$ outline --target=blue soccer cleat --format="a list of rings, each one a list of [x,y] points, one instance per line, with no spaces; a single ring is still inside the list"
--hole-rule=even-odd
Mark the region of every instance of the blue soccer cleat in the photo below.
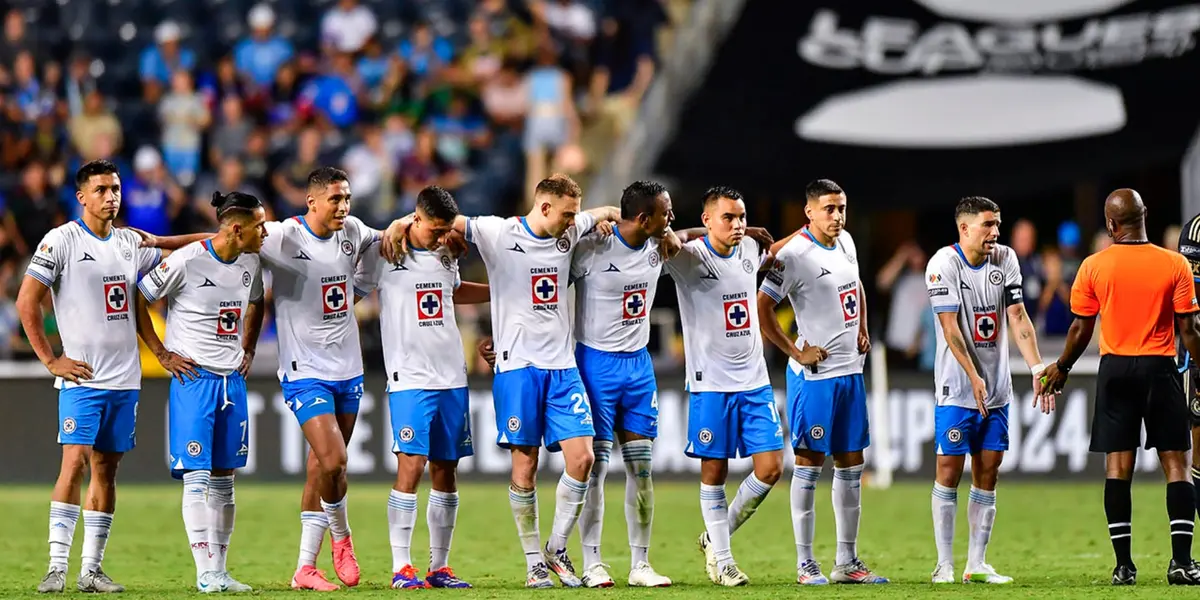
[[[428,572],[426,576],[426,581],[429,587],[436,588],[441,588],[464,589],[473,587],[471,584],[458,578],[450,567],[441,567],[443,568]]]
[[[394,589],[426,589],[431,586],[424,580],[420,578],[415,568],[411,565],[405,565],[402,569],[394,574],[391,586]]]

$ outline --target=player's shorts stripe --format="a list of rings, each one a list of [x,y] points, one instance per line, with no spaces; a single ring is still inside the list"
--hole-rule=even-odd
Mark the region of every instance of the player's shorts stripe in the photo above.
[[[156,295],[147,288],[144,284],[144,280],[140,280],[138,283],[138,288],[147,301],[150,303],[156,302],[158,299]]]
[[[760,287],[759,291],[767,295],[773,299],[778,303],[782,302],[782,298],[774,290],[769,287],[764,285]]]
[[[39,273],[30,269],[27,274],[40,282],[47,287],[53,287],[53,283],[45,277]]]
[[[960,308],[959,306],[937,306],[933,308],[933,312],[938,313],[947,313],[958,312]]]

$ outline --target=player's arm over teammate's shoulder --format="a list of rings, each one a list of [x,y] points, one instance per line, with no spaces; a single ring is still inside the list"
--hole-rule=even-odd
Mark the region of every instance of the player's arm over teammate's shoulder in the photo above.
[[[140,240],[140,246],[144,249],[157,249],[161,251],[161,257],[164,258],[172,252],[180,249],[194,242],[202,241],[213,238],[216,233],[204,232],[191,234],[168,236],[157,236],[135,228],[125,228],[137,235]]]

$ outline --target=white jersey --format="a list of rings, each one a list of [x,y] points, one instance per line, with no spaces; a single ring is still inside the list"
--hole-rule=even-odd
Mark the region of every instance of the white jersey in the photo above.
[[[955,245],[940,249],[929,261],[926,272],[926,283],[934,313],[954,312],[958,314],[958,323],[977,371],[986,384],[988,409],[1008,405],[1013,394],[1009,357],[1006,310],[1008,294],[1006,288],[1022,286],[1022,279],[1016,254],[1011,248],[998,244],[981,266],[975,267],[968,264],[959,246]],[[940,322],[935,320],[936,333],[935,394],[938,404],[976,408],[970,381],[947,345]]]
[[[576,214],[574,225],[558,238],[535,236],[523,218],[478,217],[468,220],[466,240],[477,246],[487,268],[490,287],[491,312],[497,373],[531,366],[542,369],[567,369],[576,367],[571,340],[572,329],[565,294],[560,289],[570,275],[573,253],[582,235],[593,228],[596,220],[587,212]]]
[[[145,273],[156,266],[163,255],[160,249],[140,248],[141,239],[135,232],[122,228],[112,228],[109,237],[99,238],[78,219],[55,228],[44,236],[32,257],[26,273],[50,289],[64,356],[90,364],[94,378],[78,384],[57,378],[54,386],[61,389],[78,386],[114,390],[135,390],[140,388],[141,367],[131,293],[140,273]]]
[[[266,224],[268,235],[260,252],[264,268],[270,271],[279,345],[279,378],[291,381],[311,378],[329,381],[344,381],[364,374],[358,327],[353,308],[352,282],[359,259],[367,252],[378,238],[378,234],[355,217],[349,216],[343,229],[326,238],[316,236],[301,217]]]
[[[863,373],[864,356],[858,352],[858,334],[860,325],[861,285],[855,245],[849,233],[842,230],[832,247],[824,247],[806,229],[790,240],[780,251],[760,290],[778,302],[788,298],[795,312],[798,332],[797,347],[803,347],[804,341],[828,350],[828,358],[804,372],[805,379],[816,380]],[[789,367],[798,374],[803,366],[789,359]]]
[[[465,387],[467,383],[465,355],[455,317],[453,296],[461,281],[457,262],[444,247],[434,251],[413,250],[397,265],[390,264],[375,251],[364,256],[355,279],[355,293],[363,297],[378,288],[380,295],[380,317],[385,365],[388,376],[387,391],[392,392],[415,389],[422,390],[441,390]]]
[[[757,272],[762,260],[758,243],[747,237],[726,256],[718,255],[706,238],[689,241],[677,255],[665,265],[677,285],[678,299],[683,329],[687,375],[687,389],[691,392],[744,392],[770,385],[758,321],[755,293],[757,288]]]
[[[649,313],[655,297],[663,262],[659,250],[659,239],[651,238],[639,247],[631,247],[615,229],[611,236],[590,235],[583,238],[576,248],[570,274],[576,289],[576,316],[574,333],[577,341],[593,349],[610,352],[630,352],[640,350],[647,346],[650,334]]]
[[[190,244],[169,256],[139,282],[139,289],[148,302],[154,302],[162,298],[169,299],[164,346],[170,351],[192,360],[201,367],[218,375],[229,375],[240,367],[244,354],[242,342],[244,317],[250,302],[261,299],[263,295],[260,260],[256,254],[242,253],[230,263],[220,259],[212,249],[211,242],[207,240]]]

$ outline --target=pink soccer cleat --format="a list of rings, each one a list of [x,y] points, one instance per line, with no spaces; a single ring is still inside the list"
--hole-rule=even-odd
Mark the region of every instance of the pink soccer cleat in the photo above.
[[[351,587],[358,585],[360,578],[360,569],[354,551],[352,538],[348,536],[340,541],[333,541],[331,545],[332,549],[334,569],[337,576],[346,586]]]
[[[291,588],[298,590],[331,591],[339,591],[339,586],[328,581],[324,573],[311,565],[307,565],[297,570],[294,575],[291,582]]]

